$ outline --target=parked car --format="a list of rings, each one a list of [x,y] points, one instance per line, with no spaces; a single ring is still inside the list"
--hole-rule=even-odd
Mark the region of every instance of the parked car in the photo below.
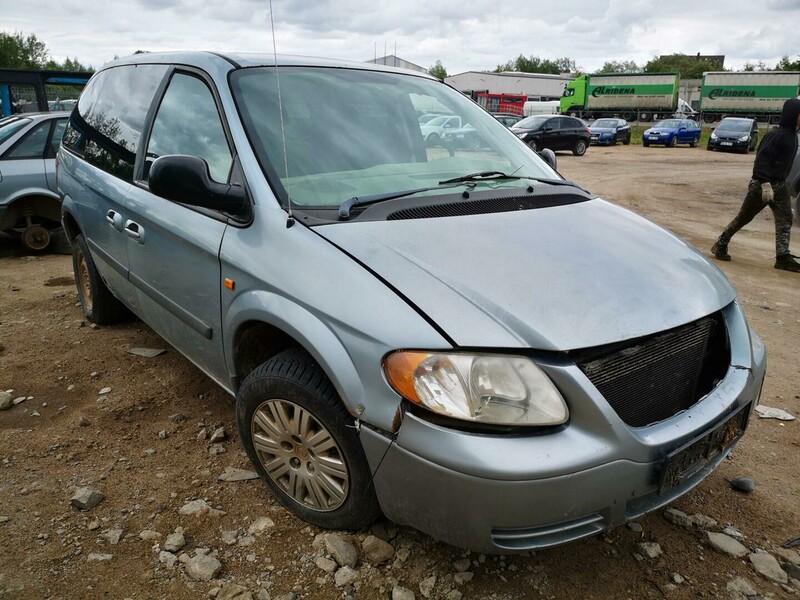
[[[584,122],[577,118],[566,116],[535,115],[525,118],[510,128],[519,138],[535,150],[548,148],[554,151],[561,150],[571,150],[574,155],[581,156],[586,153],[590,140],[590,134],[589,129]]]
[[[624,119],[608,118],[602,118],[594,121],[589,128],[591,144],[614,145],[618,142],[622,142],[625,145],[629,145],[631,138],[631,129],[629,124]]]
[[[56,239],[57,251],[67,248],[60,225],[60,200],[57,192],[55,176],[55,157],[69,113],[61,112],[33,113],[0,119],[0,230],[19,239],[26,248],[33,251],[44,251]]]
[[[520,115],[506,114],[494,114],[493,116],[500,122],[506,126],[510,128],[524,118]]]
[[[436,117],[421,125],[420,130],[426,145],[432,146],[440,144],[446,132],[464,127],[467,123],[462,123],[461,117],[454,115],[445,115]]]
[[[746,154],[757,147],[759,132],[758,124],[755,119],[731,117],[726,117],[720,121],[719,125],[711,132],[707,146],[707,150],[711,151],[715,149],[724,150],[735,150]]]
[[[699,142],[701,134],[701,130],[699,125],[696,121],[688,119],[667,119],[659,122],[651,128],[647,129],[643,134],[642,141],[644,147],[654,144],[659,144],[674,148],[677,144],[687,144],[692,147],[696,147]]]
[[[382,512],[397,524],[412,526],[461,548],[494,553],[524,552],[596,534],[663,506],[694,487],[722,461],[743,433],[761,391],[766,355],[723,273],[687,243],[652,223],[563,179],[501,124],[465,96],[428,75],[373,65],[271,55],[200,53],[146,53],[114,61],[94,74],[68,124],[58,158],[63,223],[71,239],[78,296],[86,319],[109,326],[128,308],[235,398],[239,438],[258,473],[280,503],[311,524],[340,529],[363,529]],[[478,153],[426,148],[415,114],[415,103],[440,104],[477,131],[485,147]]]

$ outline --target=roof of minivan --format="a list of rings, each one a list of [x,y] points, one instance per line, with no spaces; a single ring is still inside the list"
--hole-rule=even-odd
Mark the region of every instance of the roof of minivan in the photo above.
[[[213,65],[219,67],[221,62],[227,63],[231,68],[241,68],[267,66],[274,67],[277,61],[278,66],[304,66],[346,68],[407,74],[433,79],[434,77],[418,71],[377,64],[293,55],[277,55],[258,53],[221,53],[206,51],[180,51],[178,52],[148,53],[141,53],[117,59],[104,65],[103,69],[120,65],[157,63],[164,64],[178,64],[203,68]]]

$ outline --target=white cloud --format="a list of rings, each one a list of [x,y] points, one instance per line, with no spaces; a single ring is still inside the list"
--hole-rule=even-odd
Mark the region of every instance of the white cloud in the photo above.
[[[557,0],[508,0],[501,4],[480,0],[409,0],[380,3],[364,0],[273,0],[278,52],[361,60],[396,50],[398,55],[425,68],[440,60],[451,74],[467,70],[488,70],[521,54],[549,58],[570,57],[584,70],[595,70],[608,60],[633,60],[641,64],[657,55],[676,52],[726,55],[726,66],[738,67],[749,61],[777,62],[782,55],[797,55],[796,35],[800,24],[800,0],[768,0],[756,9],[749,0],[671,0],[668,12],[663,3],[652,0],[594,0],[573,11]],[[46,43],[54,59],[73,57],[96,67],[113,58],[140,50],[194,50],[272,52],[268,2],[264,0],[232,0],[210,3],[200,0],[130,0],[126,2],[87,3],[83,0],[39,0],[34,11],[28,3],[17,0],[0,0],[1,30],[34,33]]]

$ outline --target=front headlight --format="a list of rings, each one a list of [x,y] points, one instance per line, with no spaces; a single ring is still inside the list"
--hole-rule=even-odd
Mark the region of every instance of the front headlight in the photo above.
[[[718,138],[718,135],[717,137],[716,133],[712,132],[710,135],[710,139],[715,140],[719,139]]]
[[[750,140],[749,139],[749,135],[744,135],[737,140],[741,142],[742,142]]]
[[[542,370],[528,358],[519,356],[456,354],[409,351],[399,351],[386,356],[383,367],[387,380],[397,393],[411,402],[439,414],[458,419],[498,425],[520,425],[525,426],[560,425],[568,420],[569,413],[562,396]]]

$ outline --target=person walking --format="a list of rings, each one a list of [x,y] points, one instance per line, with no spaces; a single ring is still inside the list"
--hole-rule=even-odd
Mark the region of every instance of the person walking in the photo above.
[[[728,225],[711,248],[712,255],[719,260],[730,261],[731,257],[728,253],[728,245],[733,235],[750,222],[765,206],[769,206],[773,212],[776,232],[776,253],[775,268],[800,273],[800,265],[790,253],[790,235],[792,223],[792,215],[789,190],[786,180],[798,149],[797,132],[800,127],[800,99],[789,99],[783,104],[779,125],[765,136],[759,146],[754,163],[752,176],[747,193],[738,214]]]

